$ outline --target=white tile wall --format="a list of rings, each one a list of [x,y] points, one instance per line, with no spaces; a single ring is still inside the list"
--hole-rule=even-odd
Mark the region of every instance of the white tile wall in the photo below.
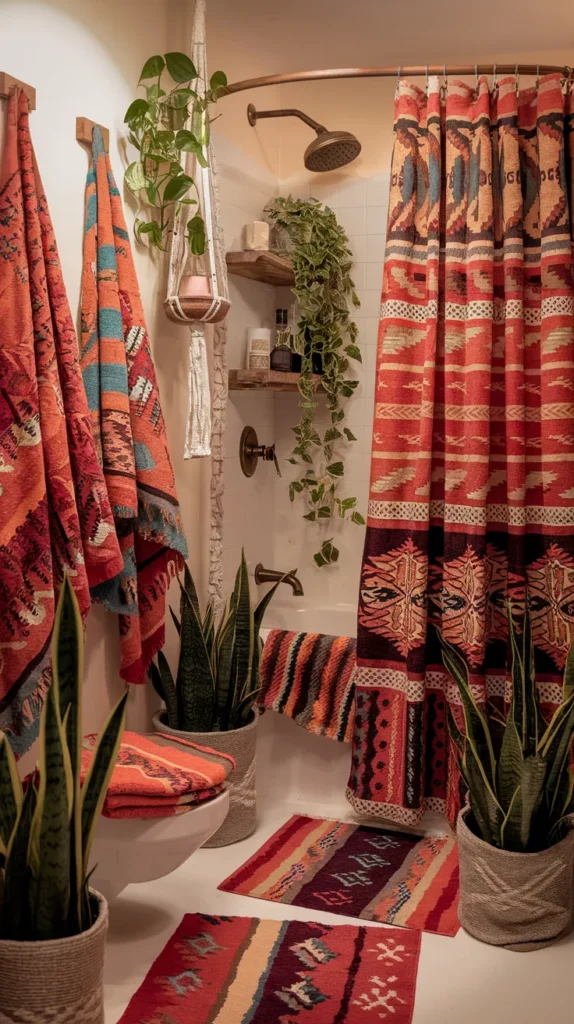
[[[356,180],[351,174],[341,182],[334,174],[312,179],[308,192],[335,210],[339,221],[347,230],[355,260],[353,275],[361,305],[355,314],[363,360],[362,364],[353,364],[353,376],[361,382],[354,395],[346,404],[346,423],[357,437],[357,441],[345,446],[344,459],[346,467],[344,494],[358,497],[360,511],[365,515],[369,480],[377,342],[379,322],[389,182],[388,173],[368,180]],[[289,504],[286,485],[294,475],[293,468],[284,463],[284,480],[275,482],[274,568],[288,568],[297,565],[305,591],[304,602],[332,607],[340,601],[357,601],[364,534],[364,528],[338,521],[319,527],[301,519],[302,507],[300,501]],[[275,397],[275,435],[278,452],[284,459],[288,456],[293,443],[292,427],[298,420],[297,396],[283,394]],[[333,535],[341,554],[337,565],[318,569],[311,559],[322,540]],[[280,190],[285,195],[291,190],[288,182],[280,182]],[[321,410],[319,421],[324,427],[328,421],[325,411]]]
[[[271,464],[260,464],[254,476],[248,479],[242,474],[239,462],[239,442],[244,425],[253,426],[261,443],[272,444],[274,428],[274,402],[272,394],[229,392],[225,441],[224,560],[225,587],[229,590],[244,546],[251,571],[259,560],[268,565],[273,561],[273,533],[275,490],[273,476],[275,472]],[[251,221],[262,219],[264,206],[278,191],[277,179],[252,160],[240,149],[221,137],[216,137],[216,151],[220,180],[223,226],[227,251],[243,249],[243,226]],[[229,368],[243,368],[245,363],[247,327],[273,325],[276,305],[276,291],[269,286],[230,275],[230,294],[232,306],[228,321],[228,338],[227,355]]]
[[[229,399],[226,431],[225,528],[225,585],[230,586],[243,545],[252,571],[258,560],[273,569],[298,568],[305,592],[304,603],[331,606],[342,600],[356,602],[365,528],[338,521],[320,527],[303,521],[301,501],[288,502],[288,482],[296,474],[286,461],[295,440],[291,429],[299,420],[297,393],[264,394],[232,392]],[[227,248],[242,249],[242,227],[250,220],[261,218],[265,203],[274,194],[312,195],[331,207],[347,232],[355,261],[353,275],[361,306],[356,312],[363,363],[353,365],[353,375],[360,383],[353,397],[347,401],[346,422],[358,440],[346,446],[344,495],[356,495],[361,513],[365,514],[369,480],[376,355],[388,196],[388,173],[366,180],[355,179],[354,174],[314,176],[306,188],[288,181],[278,182],[223,139],[218,146],[224,226]],[[275,290],[266,285],[230,277],[232,305],[228,328],[228,360],[230,368],[244,366],[246,328],[258,325],[273,326],[275,306],[290,304],[291,292]],[[254,427],[262,444],[275,441],[283,475],[279,481],[271,464],[260,463],[253,478],[243,477],[238,459],[239,438],[246,423]],[[318,570],[311,558],[323,539],[333,535],[341,553],[338,565]],[[323,400],[317,418],[323,428],[329,423]],[[283,601],[290,602],[290,593],[284,594]]]

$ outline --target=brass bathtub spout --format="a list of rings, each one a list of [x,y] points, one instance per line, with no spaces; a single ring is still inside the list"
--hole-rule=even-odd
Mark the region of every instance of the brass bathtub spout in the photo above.
[[[291,586],[294,596],[303,596],[304,592],[302,585],[296,574],[297,570],[295,569],[286,574],[280,571],[265,569],[261,563],[258,563],[255,568],[254,575],[255,583],[259,585],[264,583],[281,581]]]

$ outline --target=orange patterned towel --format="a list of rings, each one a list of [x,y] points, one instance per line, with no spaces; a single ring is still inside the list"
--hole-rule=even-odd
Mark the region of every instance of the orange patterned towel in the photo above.
[[[92,589],[92,597],[119,615],[121,678],[130,683],[144,683],[151,660],[165,642],[166,592],[176,572],[182,570],[187,549],[155,371],[122,203],[99,127],[93,129],[93,159],[87,181],[81,311],[82,321],[82,371],[92,422],[123,557],[123,566],[114,579]]]
[[[275,629],[270,631],[264,646],[261,662],[261,688],[257,703],[261,708],[272,710],[291,718],[298,724],[313,734],[344,742],[350,742],[354,707],[354,679],[356,660],[356,640],[349,637],[331,636],[315,633],[292,632]]]
[[[80,372],[78,342],[67,299],[54,232],[31,141],[26,95],[14,92],[10,97],[0,193],[0,728],[10,733],[10,741],[18,757],[35,741],[44,696],[51,679],[50,643],[56,603],[64,573],[68,573],[84,619],[90,608],[90,587],[101,585],[121,571],[123,562],[104,480],[93,439],[88,406]]]
[[[123,736],[116,766],[113,772],[102,813],[109,818],[152,818],[184,813],[199,803],[212,798],[221,792],[228,777],[236,765],[232,757],[187,741],[178,740],[177,748],[170,737],[160,734],[148,736],[126,731]],[[88,772],[97,738],[95,734],[85,737],[82,752],[82,781]]]

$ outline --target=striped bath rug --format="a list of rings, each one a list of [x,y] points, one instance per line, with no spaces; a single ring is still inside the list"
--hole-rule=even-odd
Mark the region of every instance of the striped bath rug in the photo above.
[[[241,867],[220,885],[219,889],[237,894],[394,925],[451,936],[457,933],[459,926],[457,911],[459,887],[458,855],[455,838],[451,835],[423,836],[342,822],[295,815]]]
[[[378,1024],[387,1018],[395,1024],[409,1024],[412,1020],[421,935],[392,929],[342,925],[332,926],[296,921],[263,921],[255,918],[221,917],[192,914],[185,916],[132,999],[119,1024],[300,1024]]]

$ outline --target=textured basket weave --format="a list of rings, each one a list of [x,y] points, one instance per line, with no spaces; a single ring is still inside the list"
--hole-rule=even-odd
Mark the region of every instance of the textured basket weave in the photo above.
[[[169,728],[163,718],[166,712],[157,712],[153,719],[154,729],[172,737],[176,743],[178,737],[232,756],[236,762],[236,767],[230,778],[230,808],[224,823],[209,841],[203,845],[208,848],[220,847],[232,844],[250,836],[256,829],[256,755],[257,715],[250,724],[239,729],[221,732],[186,732]]]
[[[517,951],[531,951],[551,944],[569,932],[572,927],[574,870],[574,831],[569,831],[561,841],[548,849],[535,853],[524,853],[500,850],[486,843],[472,832],[464,820],[470,812],[466,807],[460,813],[457,824],[457,835],[459,846],[460,882],[459,920],[465,930],[479,941]]]
[[[91,889],[91,896],[98,905],[98,916],[93,926],[79,935],[50,941],[26,942],[0,940],[0,1024],[104,1024],[103,989],[104,950],[108,923],[108,906],[103,896]]]

